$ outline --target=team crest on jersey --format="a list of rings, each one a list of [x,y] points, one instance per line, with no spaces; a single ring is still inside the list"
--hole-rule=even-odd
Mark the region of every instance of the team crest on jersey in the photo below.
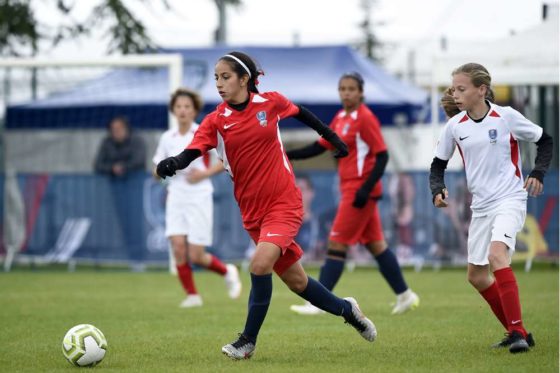
[[[256,115],[257,118],[259,122],[262,127],[266,127],[267,125],[266,112],[264,111],[259,111]]]
[[[497,140],[497,129],[490,129],[489,128],[488,133],[490,139],[490,143],[495,144]]]

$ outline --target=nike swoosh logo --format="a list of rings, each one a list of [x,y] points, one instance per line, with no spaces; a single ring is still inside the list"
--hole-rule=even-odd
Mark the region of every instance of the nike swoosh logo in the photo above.
[[[515,325],[521,322],[521,320],[516,320],[511,322],[513,326],[514,325]]]
[[[282,234],[277,234],[268,232],[266,236],[269,237],[278,236],[282,236]]]
[[[224,129],[227,129],[237,124],[238,123],[240,122],[234,122],[236,123],[226,124],[224,125]]]
[[[459,140],[462,141],[467,138],[471,136],[466,136],[464,137],[459,137]]]
[[[329,235],[334,236],[339,235],[339,232],[331,232],[331,234]]]
[[[506,235],[508,234],[504,234],[504,236],[508,238],[512,238],[513,237]]]

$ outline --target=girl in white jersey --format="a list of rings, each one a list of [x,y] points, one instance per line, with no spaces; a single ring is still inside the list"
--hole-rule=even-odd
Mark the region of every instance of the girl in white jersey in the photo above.
[[[222,171],[223,167],[220,161],[209,168],[201,158],[193,162],[187,169],[179,171],[176,176],[171,178],[168,185],[168,194],[166,202],[166,235],[170,241],[176,263],[179,279],[187,295],[186,299],[179,305],[184,308],[203,306],[202,297],[198,294],[193,278],[191,264],[195,264],[224,276],[229,295],[232,299],[240,297],[241,285],[236,267],[231,264],[224,265],[217,257],[205,251],[205,246],[212,245],[213,202],[212,198],[213,187],[209,177]],[[198,127],[194,120],[202,108],[202,100],[197,93],[184,89],[177,89],[172,95],[169,105],[169,109],[177,119],[179,126],[166,131],[161,137],[153,161],[155,166],[162,160],[181,151],[190,144]],[[154,169],[154,177],[158,177]]]
[[[475,63],[468,63],[454,70],[452,74],[453,81],[452,86],[453,98],[459,113],[450,118],[440,135],[430,173],[430,184],[434,205],[439,208],[446,208],[448,195],[444,182],[444,169],[457,146],[463,159],[468,187],[473,196],[471,208],[473,212],[468,238],[468,280],[489,304],[493,312],[507,331],[506,338],[492,347],[509,347],[509,351],[513,353],[529,351],[529,347],[534,346],[534,339],[523,326],[517,283],[510,265],[511,257],[515,248],[516,233],[522,229],[525,220],[527,195],[536,196],[543,192],[543,178],[552,158],[552,138],[514,109],[493,104],[486,98],[491,97],[491,76],[484,67]],[[521,163],[518,140],[537,143],[535,166],[524,183],[521,173]]]

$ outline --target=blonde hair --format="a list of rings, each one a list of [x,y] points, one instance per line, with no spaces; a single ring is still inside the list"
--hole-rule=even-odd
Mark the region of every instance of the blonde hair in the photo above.
[[[467,63],[453,70],[452,75],[454,75],[462,73],[470,77],[471,81],[475,87],[479,87],[485,85],[487,89],[485,99],[494,103],[495,97],[494,93],[491,87],[491,78],[490,74],[486,68],[480,64],[476,63]]]
[[[453,89],[449,86],[443,93],[443,94],[440,100],[440,103],[448,118],[449,117],[450,118],[460,113],[460,109],[457,106],[453,97]]]
[[[184,88],[177,88],[172,94],[169,103],[169,111],[173,113],[173,108],[177,99],[182,96],[191,98],[194,108],[199,115],[203,107],[203,101],[200,95],[194,91]]]

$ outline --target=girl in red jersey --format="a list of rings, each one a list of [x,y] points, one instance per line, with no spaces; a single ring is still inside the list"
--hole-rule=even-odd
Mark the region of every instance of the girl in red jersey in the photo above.
[[[511,256],[515,249],[516,234],[523,228],[526,212],[527,195],[536,196],[542,193],[544,176],[552,158],[553,140],[541,128],[510,107],[502,107],[491,103],[491,78],[489,72],[481,64],[469,63],[456,68],[452,74],[452,90],[453,98],[459,112],[450,118],[440,135],[431,167],[429,180],[435,207],[447,208],[447,192],[444,181],[444,172],[448,162],[457,146],[463,159],[468,187],[473,196],[471,207],[472,213],[468,237],[468,280],[487,302],[495,315],[507,331],[506,338],[492,347],[508,347],[511,353],[526,352],[534,345],[533,337],[523,326],[517,281],[510,266]],[[521,172],[521,163],[518,145],[519,140],[537,143],[537,155],[534,168],[524,183]]]
[[[248,313],[244,330],[236,341],[222,347],[222,352],[233,359],[247,359],[253,355],[259,331],[264,321],[272,295],[272,271],[276,272],[292,291],[321,309],[334,315],[341,316],[368,341],[373,341],[376,336],[375,326],[360,310],[354,298],[339,299],[318,282],[307,276],[299,260],[304,252],[294,240],[302,223],[303,210],[301,193],[296,186],[293,171],[284,151],[278,125],[280,120],[287,117],[294,117],[314,129],[337,150],[334,156],[343,157],[348,154],[346,146],[335,133],[305,108],[294,104],[277,92],[259,93],[257,88],[259,72],[254,61],[248,55],[238,52],[232,52],[219,59],[215,67],[216,87],[224,102],[204,118],[191,144],[181,154],[161,161],[157,167],[157,174],[163,178],[174,175],[176,171],[185,168],[195,159],[214,147],[234,183],[234,194],[240,208],[244,227],[257,245],[251,264],[251,289],[248,305]]]
[[[382,186],[380,181],[388,160],[388,153],[381,133],[379,121],[363,102],[364,98],[364,81],[360,74],[353,72],[343,75],[339,80],[338,90],[343,107],[335,116],[330,126],[349,146],[349,156],[339,161],[338,168],[340,182],[341,200],[329,237],[327,257],[321,269],[319,280],[326,288],[332,291],[342,275],[346,253],[350,245],[358,243],[364,244],[377,261],[380,271],[398,298],[391,313],[400,314],[416,307],[419,303],[419,297],[408,288],[395,256],[387,247],[383,234],[377,201],[381,196]],[[290,160],[309,158],[321,154],[333,146],[321,139],[305,148],[287,151]],[[294,305],[290,308],[295,312],[309,315],[323,312],[307,302],[305,305]]]

